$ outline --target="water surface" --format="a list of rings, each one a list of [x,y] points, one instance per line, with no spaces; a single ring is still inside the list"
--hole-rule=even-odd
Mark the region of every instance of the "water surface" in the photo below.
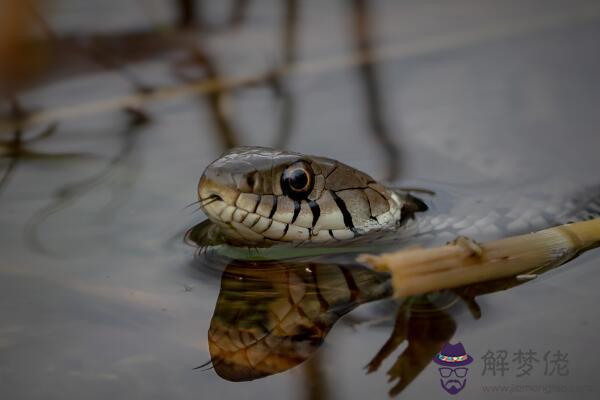
[[[233,90],[228,96],[228,125],[218,121],[211,98],[183,96],[144,105],[150,121],[137,125],[120,109],[59,119],[55,134],[30,144],[31,151],[66,156],[19,158],[0,189],[0,392],[10,398],[309,398],[387,398],[401,373],[416,373],[399,398],[444,398],[434,365],[411,368],[396,362],[407,345],[404,341],[369,375],[366,368],[389,338],[403,328],[421,361],[447,340],[460,341],[476,359],[464,396],[480,399],[484,385],[555,384],[591,387],[580,398],[597,398],[595,366],[597,358],[599,255],[594,251],[527,284],[479,297],[480,318],[472,304],[451,296],[444,297],[435,318],[419,318],[419,311],[402,326],[396,302],[384,300],[349,308],[327,327],[326,339],[289,370],[249,382],[230,382],[214,372],[193,369],[211,359],[208,333],[223,292],[220,273],[203,267],[194,248],[183,244],[184,231],[205,217],[185,206],[196,200],[196,186],[203,169],[224,150],[224,130],[230,129],[239,145],[282,145],[293,150],[335,158],[383,179],[396,175],[397,182],[432,181],[476,187],[520,187],[552,177],[554,182],[599,183],[600,80],[596,79],[600,60],[600,12],[594,2],[541,1],[487,2],[462,1],[428,5],[421,2],[370,1],[371,51],[382,60],[362,69],[350,54],[356,46],[352,9],[343,2],[302,2],[294,56],[282,54],[280,26],[283,9],[273,2],[253,2],[244,23],[236,29],[214,29],[201,40],[223,77],[250,77],[291,59],[299,67],[283,80],[290,97],[278,97],[267,83]],[[30,109],[52,109],[132,94],[132,84],[112,70],[84,69],[27,89],[18,98]],[[61,34],[104,32],[118,33],[152,26],[133,3],[103,2],[92,10],[75,8],[66,0],[51,19]],[[533,377],[481,376],[486,350],[521,350],[568,352],[569,376],[544,376],[541,363]],[[127,67],[141,80],[158,87],[183,83],[172,69],[186,51],[156,53]],[[170,20],[173,11],[162,4],[153,8],[159,22]],[[217,21],[225,11],[210,7],[207,16]],[[27,138],[44,128],[43,124],[25,132]],[[2,157],[3,168],[10,168],[12,158]],[[11,131],[1,132],[2,141],[11,139]],[[430,304],[420,306],[427,316]]]

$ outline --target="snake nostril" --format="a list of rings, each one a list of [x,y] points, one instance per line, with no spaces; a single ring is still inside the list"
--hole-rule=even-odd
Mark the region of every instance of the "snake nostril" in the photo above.
[[[210,197],[212,201],[224,201],[223,197],[218,193],[214,192],[211,192],[209,197]]]
[[[205,195],[200,198],[200,204],[204,206],[205,206],[214,202],[219,201],[223,201],[223,198],[217,193],[210,191],[212,192],[204,193],[202,194]]]

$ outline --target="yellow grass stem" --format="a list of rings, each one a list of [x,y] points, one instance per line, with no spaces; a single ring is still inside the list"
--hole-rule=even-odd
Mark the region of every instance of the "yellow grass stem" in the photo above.
[[[419,294],[529,273],[535,270],[561,265],[587,250],[600,246],[600,218],[588,221],[562,225],[529,234],[511,237],[479,244],[467,238],[460,237],[445,246],[427,249],[412,249],[377,255],[360,255],[358,260],[371,266],[376,269],[391,272],[395,297],[402,297]]]

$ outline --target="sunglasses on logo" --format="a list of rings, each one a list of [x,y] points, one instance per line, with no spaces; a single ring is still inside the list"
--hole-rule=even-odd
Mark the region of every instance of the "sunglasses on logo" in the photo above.
[[[466,376],[468,369],[469,368],[447,368],[441,367],[443,368],[439,368],[439,372],[442,377],[446,378],[450,377],[453,373],[459,378],[462,378]]]

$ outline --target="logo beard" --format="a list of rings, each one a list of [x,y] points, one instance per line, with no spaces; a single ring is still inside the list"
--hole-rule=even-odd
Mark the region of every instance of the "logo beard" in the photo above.
[[[456,379],[450,379],[445,381],[442,379],[440,379],[441,385],[449,394],[454,395],[461,391],[464,387],[466,384],[466,379],[463,379],[462,382]]]

